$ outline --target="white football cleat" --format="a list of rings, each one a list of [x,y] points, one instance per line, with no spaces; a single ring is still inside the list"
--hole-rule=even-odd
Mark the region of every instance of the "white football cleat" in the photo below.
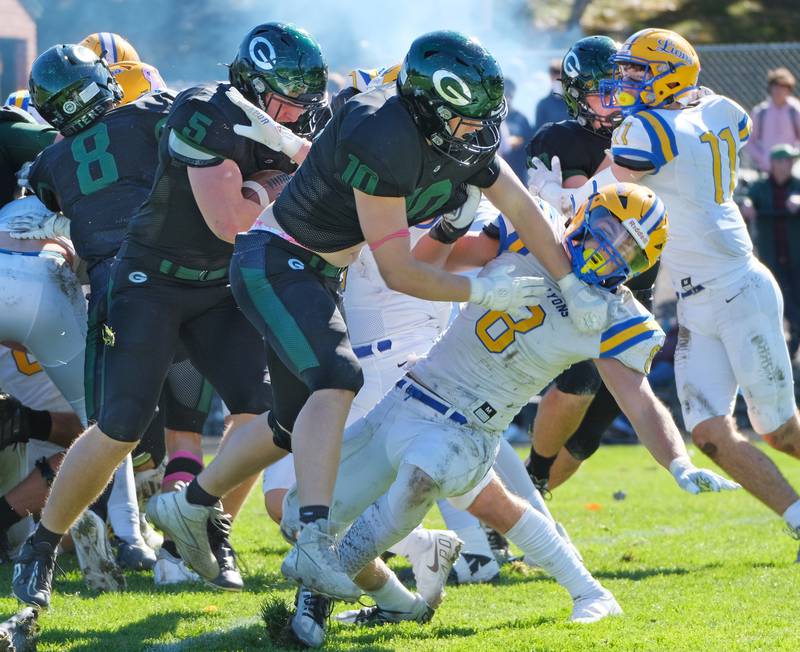
[[[197,583],[201,582],[201,578],[184,564],[182,559],[176,557],[166,550],[162,548],[158,552],[156,564],[153,568],[155,586],[163,586],[186,582]]]
[[[315,648],[321,647],[325,640],[327,622],[333,608],[333,601],[326,597],[308,590],[307,588],[300,586],[296,595],[296,610],[291,620],[290,624],[292,631],[299,641],[308,647]]]
[[[356,602],[363,593],[343,570],[334,545],[334,538],[321,530],[319,521],[304,525],[295,544],[282,562],[281,571],[284,576],[324,596],[348,602]]]
[[[445,592],[444,588],[451,569],[458,559],[463,543],[453,531],[447,530],[427,530],[428,535],[428,546],[409,556],[416,582],[418,592],[422,598],[432,609],[436,609],[443,599]]]
[[[210,507],[188,503],[185,490],[155,495],[147,503],[147,517],[173,540],[183,561],[203,578],[209,581],[215,580],[220,574],[219,563],[212,549],[208,534],[208,523],[213,520],[218,520],[224,516],[220,501]]]
[[[117,564],[108,539],[105,522],[93,510],[87,509],[70,529],[78,562],[84,577],[87,587],[92,590],[103,591],[123,591],[127,585],[121,569]]]
[[[490,557],[482,555],[467,553],[462,553],[455,563],[449,578],[449,582],[457,585],[464,584],[474,584],[491,582],[497,579],[500,572],[500,568],[494,556]]]
[[[376,606],[342,612],[333,617],[340,623],[362,626],[372,626],[412,621],[422,624],[431,621],[434,611],[419,594],[416,594],[414,603],[411,610],[407,612],[392,611]]]
[[[600,593],[574,599],[573,610],[570,619],[571,622],[584,624],[596,622],[609,616],[620,615],[624,613],[612,594],[604,589]]]

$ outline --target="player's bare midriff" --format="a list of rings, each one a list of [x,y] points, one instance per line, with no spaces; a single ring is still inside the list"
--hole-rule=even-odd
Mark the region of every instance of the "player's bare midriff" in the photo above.
[[[283,233],[286,239],[310,251],[312,251],[330,264],[337,267],[347,267],[353,263],[358,257],[359,253],[365,244],[364,242],[342,250],[333,252],[321,252],[305,247],[286,234],[275,218],[273,211],[273,204],[270,204],[261,214],[258,219],[261,224],[267,227],[274,232]]]

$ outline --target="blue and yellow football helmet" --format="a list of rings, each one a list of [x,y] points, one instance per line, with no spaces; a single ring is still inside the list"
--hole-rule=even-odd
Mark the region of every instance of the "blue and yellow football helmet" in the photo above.
[[[140,61],[139,55],[135,48],[124,38],[116,33],[108,32],[98,32],[86,36],[79,44],[92,50],[97,56],[105,59],[108,64],[112,64],[124,61]]]
[[[109,68],[114,78],[123,90],[123,96],[118,105],[121,106],[129,103],[148,93],[166,90],[167,86],[159,72],[155,67],[145,63],[124,61],[116,64],[111,64]]]
[[[689,91],[697,88],[700,69],[700,61],[695,49],[685,38],[670,30],[648,28],[631,35],[611,59],[614,67],[611,80],[601,80],[600,85],[601,98],[604,106],[621,109],[624,116],[645,108],[655,108],[675,101]],[[625,68],[630,65],[642,66],[645,74],[640,81],[625,76]]]
[[[564,243],[571,257],[573,272],[586,283],[612,289],[628,279],[645,271],[656,263],[666,243],[668,227],[667,212],[663,203],[652,190],[640,185],[629,183],[619,183],[605,186],[591,196],[578,210],[565,235]]]

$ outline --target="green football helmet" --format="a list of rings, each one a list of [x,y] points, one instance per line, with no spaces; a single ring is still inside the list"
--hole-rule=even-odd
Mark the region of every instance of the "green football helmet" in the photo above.
[[[29,89],[31,101],[43,118],[65,136],[71,135],[89,126],[121,100],[123,93],[104,60],[87,48],[77,45],[63,44],[53,46],[41,54],[33,63],[29,80]]]
[[[621,113],[615,113],[610,116],[598,116],[587,103],[587,96],[599,94],[600,80],[611,79],[613,70],[611,60],[620,46],[612,39],[606,36],[590,36],[578,40],[569,50],[564,57],[561,68],[561,78],[564,100],[570,114],[582,127],[602,135],[610,136],[613,130],[623,119]],[[594,126],[597,120],[600,127]]]
[[[496,151],[500,141],[500,125],[507,113],[507,106],[504,96],[504,78],[499,65],[492,55],[476,40],[454,31],[436,31],[419,36],[412,44],[402,64],[397,80],[398,94],[407,104],[418,128],[435,149],[464,165],[471,165]],[[480,129],[463,138],[455,137],[456,128],[451,128],[450,121],[454,118],[481,125]]]
[[[276,22],[271,22],[255,26],[242,40],[237,54],[229,68],[229,80],[245,97],[265,111],[274,98],[305,108],[298,122],[284,125],[299,135],[304,136],[312,135],[317,122],[327,108],[327,88],[328,68],[318,43],[307,31],[292,25]]]

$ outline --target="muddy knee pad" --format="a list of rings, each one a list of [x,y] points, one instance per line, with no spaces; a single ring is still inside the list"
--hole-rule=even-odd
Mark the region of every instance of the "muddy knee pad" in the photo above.
[[[430,476],[417,466],[410,464],[402,464],[394,481],[387,492],[387,501],[393,522],[398,529],[410,531],[422,521],[432,505],[440,496],[440,488]]]

